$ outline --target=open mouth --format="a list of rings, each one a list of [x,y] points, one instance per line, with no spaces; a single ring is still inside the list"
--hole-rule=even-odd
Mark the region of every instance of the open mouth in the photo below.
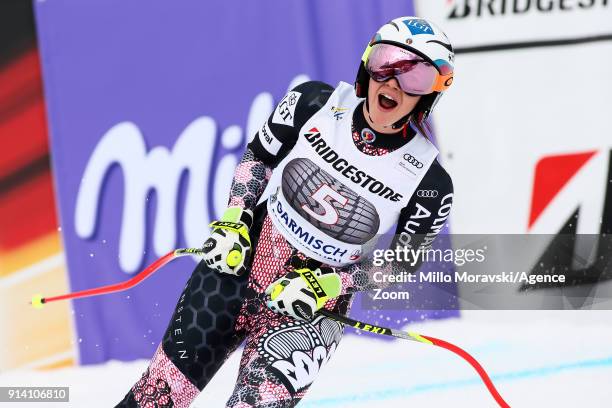
[[[378,96],[378,101],[380,106],[385,110],[390,110],[394,108],[398,105],[398,102],[396,101],[390,96],[384,93],[380,93]]]

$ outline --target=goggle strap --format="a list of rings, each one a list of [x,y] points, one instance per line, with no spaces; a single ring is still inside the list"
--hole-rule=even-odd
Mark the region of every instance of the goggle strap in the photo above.
[[[449,88],[452,83],[453,76],[452,72],[451,74],[443,75],[438,74],[436,81],[432,88],[434,88],[431,90],[438,92],[442,92]]]
[[[368,45],[365,50],[362,56],[362,60],[365,66],[365,64],[366,64],[372,49],[372,46],[370,45]]]

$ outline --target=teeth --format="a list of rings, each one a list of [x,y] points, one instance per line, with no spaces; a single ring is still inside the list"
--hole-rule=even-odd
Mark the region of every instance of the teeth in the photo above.
[[[385,97],[386,97],[386,98],[391,100],[395,102],[394,98],[393,98],[387,94],[383,93],[380,94]]]

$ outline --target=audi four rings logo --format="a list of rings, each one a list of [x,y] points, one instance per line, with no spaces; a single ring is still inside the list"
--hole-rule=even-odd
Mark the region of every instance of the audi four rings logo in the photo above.
[[[417,197],[426,198],[436,198],[438,195],[439,194],[437,190],[418,190],[417,193]]]
[[[423,168],[423,163],[422,163],[416,159],[416,158],[409,154],[404,154],[403,158],[409,163],[419,169]]]

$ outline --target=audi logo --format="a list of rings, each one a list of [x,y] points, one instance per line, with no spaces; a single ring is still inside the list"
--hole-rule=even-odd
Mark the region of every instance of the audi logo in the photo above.
[[[418,169],[424,168],[423,167],[423,163],[422,163],[416,159],[416,158],[409,154],[404,154],[403,157],[408,163],[414,166]]]
[[[426,198],[436,198],[438,195],[439,194],[437,190],[418,190],[417,193],[417,197]]]

